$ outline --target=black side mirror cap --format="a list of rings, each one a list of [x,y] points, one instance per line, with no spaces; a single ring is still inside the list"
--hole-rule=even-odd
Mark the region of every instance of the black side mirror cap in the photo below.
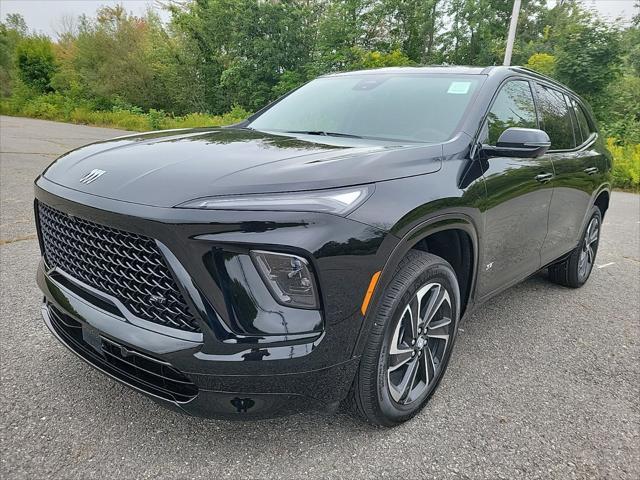
[[[550,139],[546,132],[539,129],[511,127],[505,130],[500,136],[495,146],[489,145],[483,145],[482,150],[488,156],[499,156],[529,158],[536,158],[545,154],[551,145]]]

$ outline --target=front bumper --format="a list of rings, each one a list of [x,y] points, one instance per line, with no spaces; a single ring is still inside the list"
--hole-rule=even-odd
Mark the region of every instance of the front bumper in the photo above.
[[[167,364],[178,371],[193,361],[193,355],[200,350],[202,344],[173,338],[129,324],[95,307],[51,278],[44,270],[44,262],[40,263],[37,274],[38,284],[45,294],[42,310],[43,319],[54,336],[79,357],[103,373],[168,407],[192,415],[217,418],[258,418],[292,414],[303,410],[330,408],[346,395],[348,387],[357,367],[357,358],[338,365],[318,370],[300,373],[273,375],[226,375],[183,373],[193,385],[186,394],[179,394],[168,388],[163,388],[111,363],[79,335],[72,336],[67,333],[68,329],[59,319],[60,315],[69,316],[74,324],[93,331],[102,341],[143,351],[145,356]]]
[[[195,333],[135,321],[125,312],[115,314],[101,306],[100,292],[89,292],[85,285],[41,262],[37,275],[38,283],[45,296],[42,311],[46,324],[58,339],[80,357],[102,372],[170,407],[192,415],[227,418],[254,418],[288,414],[311,408],[331,408],[346,396],[359,362],[355,346],[363,318],[359,308],[371,274],[379,269],[395,242],[371,227],[328,215],[294,221],[281,213],[270,215],[270,221],[258,221],[249,213],[227,215],[209,212],[197,212],[124,204],[76,192],[40,179],[36,187],[36,198],[65,212],[151,237],[158,241],[188,303],[201,325],[201,332]],[[293,332],[261,331],[259,322],[244,322],[243,309],[230,303],[234,297],[223,293],[219,282],[221,263],[212,260],[212,252],[222,252],[225,259],[253,247],[291,248],[310,257],[318,276],[322,298],[321,322],[309,322],[321,326],[311,331]],[[189,383],[186,396],[165,387],[177,379]],[[289,324],[297,320],[295,308],[289,310]],[[344,244],[355,240],[357,248],[350,249]],[[104,352],[105,348],[112,349],[116,359]],[[167,372],[170,378],[157,380]]]

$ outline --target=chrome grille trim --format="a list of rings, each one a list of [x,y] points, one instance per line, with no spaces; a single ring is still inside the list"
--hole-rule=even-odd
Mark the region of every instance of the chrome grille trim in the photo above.
[[[117,298],[135,316],[158,324],[191,332],[200,332],[197,321],[191,313],[154,239],[99,224],[64,213],[38,201],[39,228],[46,262],[49,267],[54,267],[98,290]]]

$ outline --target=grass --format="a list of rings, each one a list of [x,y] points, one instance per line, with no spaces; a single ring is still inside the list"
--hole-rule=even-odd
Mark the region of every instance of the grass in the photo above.
[[[142,131],[182,128],[213,127],[236,123],[246,118],[250,113],[241,108],[237,107],[222,115],[212,115],[201,113],[194,113],[183,116],[176,116],[157,110],[152,109],[147,113],[142,112],[137,109],[115,108],[111,110],[95,110],[89,105],[74,101],[61,95],[53,93],[34,97],[23,98],[16,96],[9,98],[0,99],[0,114],[15,116],[20,116],[88,125],[123,129],[133,131]]]

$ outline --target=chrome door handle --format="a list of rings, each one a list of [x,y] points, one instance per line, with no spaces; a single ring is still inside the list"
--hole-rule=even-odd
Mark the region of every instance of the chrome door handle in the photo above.
[[[588,174],[589,175],[593,175],[597,173],[599,171],[597,167],[590,167],[585,169],[584,168],[584,172]]]
[[[539,182],[542,183],[546,183],[550,181],[553,177],[553,174],[549,173],[543,173],[538,175],[534,178]]]

